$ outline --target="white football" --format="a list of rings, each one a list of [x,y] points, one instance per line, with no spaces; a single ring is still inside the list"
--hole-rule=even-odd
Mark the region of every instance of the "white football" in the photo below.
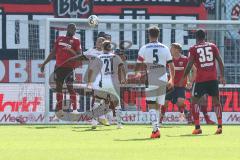
[[[98,25],[98,17],[95,15],[90,15],[88,18],[88,24],[92,27],[94,27]]]

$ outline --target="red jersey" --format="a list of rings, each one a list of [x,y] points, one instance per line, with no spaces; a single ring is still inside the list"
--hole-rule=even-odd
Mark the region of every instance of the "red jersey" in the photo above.
[[[79,39],[75,37],[63,36],[59,36],[56,41],[54,45],[56,52],[56,66],[61,67],[71,68],[75,68],[77,65],[77,63],[75,62],[67,62],[67,60],[75,56],[75,55],[66,50],[66,48],[70,48],[74,50],[74,51],[78,51],[81,50],[80,40]]]
[[[197,69],[196,82],[204,82],[213,80],[217,80],[217,72],[215,60],[217,55],[219,55],[219,51],[215,44],[208,42],[201,42],[193,46],[189,49],[189,55],[191,59],[192,57],[194,61],[194,65],[195,65]]]
[[[174,86],[179,87],[185,87],[187,83],[187,76],[184,80],[183,84],[181,86],[179,83],[184,74],[184,71],[186,67],[188,62],[188,58],[186,56],[182,55],[181,54],[180,58],[177,59],[173,57],[174,68],[175,72],[174,82]]]

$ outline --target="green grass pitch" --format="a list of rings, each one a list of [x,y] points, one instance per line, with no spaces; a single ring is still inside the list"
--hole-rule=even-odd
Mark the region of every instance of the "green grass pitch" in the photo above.
[[[20,126],[14,125],[9,125],[5,126],[0,126],[0,160],[189,160],[240,160],[240,126],[234,125],[224,126],[223,135],[214,135],[217,126],[202,126],[203,131],[203,135],[191,135],[191,132],[194,127],[192,126],[178,125],[166,125],[161,128],[161,139],[149,139],[151,127],[146,125],[127,125],[122,129],[116,129],[116,126],[100,126],[95,130],[91,130],[89,125],[24,125]]]

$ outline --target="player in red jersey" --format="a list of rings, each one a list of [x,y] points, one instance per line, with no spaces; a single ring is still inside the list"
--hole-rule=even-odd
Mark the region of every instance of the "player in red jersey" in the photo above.
[[[59,36],[56,40],[53,49],[44,62],[41,66],[41,70],[43,73],[45,65],[52,59],[52,58],[56,56],[56,63],[54,72],[55,76],[54,75],[56,82],[56,88],[57,96],[56,94],[57,102],[56,111],[62,110],[62,107],[63,95],[62,91],[64,80],[66,84],[68,91],[70,94],[71,103],[74,111],[75,110],[77,109],[76,97],[76,93],[73,88],[73,71],[77,64],[76,62],[68,61],[72,58],[76,56],[81,54],[81,49],[80,40],[76,37],[74,37],[76,30],[76,25],[72,23],[70,23],[67,27],[67,31],[66,36]]]
[[[219,81],[224,84],[226,83],[224,77],[224,65],[220,56],[219,51],[216,45],[212,43],[205,41],[205,34],[204,30],[200,29],[196,31],[196,36],[197,44],[193,46],[189,49],[189,61],[185,70],[183,78],[181,79],[181,83],[183,83],[184,79],[189,73],[194,63],[195,67],[196,65],[197,71],[195,83],[193,87],[193,94],[192,98],[191,107],[195,125],[195,129],[192,134],[201,134],[202,132],[200,127],[199,114],[199,105],[198,105],[200,98],[206,94],[212,97],[213,105],[217,118],[218,124],[218,128],[215,134],[222,134],[222,107],[220,103],[219,96],[219,90],[217,78],[217,72],[215,60],[217,60],[219,65],[220,71],[220,77]]]
[[[165,103],[162,107],[161,105],[160,123],[162,123],[163,118],[165,114],[166,110],[168,106],[169,101],[170,101],[174,104],[176,104],[179,108],[180,114],[181,112],[179,119],[182,121],[186,118],[191,124],[191,120],[192,121],[188,111],[185,108],[186,106],[184,102],[185,100],[185,92],[187,84],[187,77],[185,78],[183,83],[181,84],[179,83],[184,73],[184,70],[187,65],[188,61],[188,58],[185,56],[181,54],[182,50],[182,48],[180,44],[176,43],[172,43],[170,48],[171,54],[173,58],[174,67],[175,73],[174,82],[174,86],[173,90],[168,93],[165,98]],[[189,81],[188,85],[193,81],[190,75],[189,78],[188,76]],[[184,115],[185,113],[185,117]]]

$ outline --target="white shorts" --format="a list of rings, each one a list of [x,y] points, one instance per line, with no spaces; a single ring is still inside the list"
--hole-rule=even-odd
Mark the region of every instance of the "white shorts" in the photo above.
[[[150,86],[147,88],[146,88],[145,92],[146,90],[146,100],[149,101],[154,101],[161,105],[164,105],[165,101],[166,91],[166,87],[165,85],[160,87],[154,86]]]
[[[97,79],[93,84],[93,88],[94,90],[98,90],[101,92],[95,92],[99,97],[106,98],[108,94],[109,95],[110,95],[111,100],[116,101],[117,101],[119,107],[120,103],[120,88],[115,88],[112,82],[110,81],[112,80],[106,80],[106,79],[104,80],[103,78],[102,83],[102,87],[99,86],[99,81],[101,80]]]

